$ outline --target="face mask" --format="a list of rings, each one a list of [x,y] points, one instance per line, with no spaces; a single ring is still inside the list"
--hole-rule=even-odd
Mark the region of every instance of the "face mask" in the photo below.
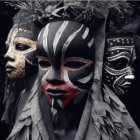
[[[19,28],[13,27],[10,32],[8,36],[8,38],[6,42],[7,49],[7,53],[5,55],[5,59],[7,60],[6,69],[7,72],[9,77],[12,78],[22,78],[29,73],[33,73],[34,69],[35,71],[35,66],[37,69],[37,59],[36,42],[36,38],[37,38],[35,34],[37,34],[36,32],[28,30],[21,28]]]
[[[87,27],[82,24],[72,21],[55,21],[57,22],[52,22],[46,25],[41,31],[39,35],[37,44],[39,57],[39,77],[41,86],[44,93],[48,99],[51,105],[56,101],[61,108],[68,106],[72,102],[76,103],[83,98],[83,97],[87,92],[91,86],[92,81],[93,77],[94,59],[94,40],[93,36],[88,27]]]
[[[107,38],[106,45],[106,49],[104,59],[104,63],[103,78],[105,83],[118,94],[124,94],[128,89],[131,85],[133,78],[134,80],[133,67],[132,69],[133,62],[136,56],[135,55],[135,50],[134,45],[133,38],[128,36],[124,36],[119,37],[113,37]]]

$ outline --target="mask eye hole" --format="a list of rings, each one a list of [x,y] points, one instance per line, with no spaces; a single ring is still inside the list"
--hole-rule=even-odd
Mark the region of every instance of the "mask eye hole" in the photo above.
[[[23,44],[20,43],[16,44],[16,50],[19,51],[24,51],[30,48],[30,46]]]
[[[92,62],[90,60],[75,58],[71,58],[73,59],[69,59],[65,61],[64,66],[66,69],[73,70],[77,70],[82,69],[90,65]]]
[[[39,66],[42,68],[47,68],[51,67],[51,63],[47,60],[39,60]]]
[[[120,59],[115,60],[111,62],[111,65],[115,68],[113,69],[119,70],[123,69],[127,66],[128,62],[128,60],[124,58],[120,58]]]
[[[85,63],[78,61],[70,61],[66,63],[65,64],[64,66],[69,68],[76,69],[81,67],[85,65]]]

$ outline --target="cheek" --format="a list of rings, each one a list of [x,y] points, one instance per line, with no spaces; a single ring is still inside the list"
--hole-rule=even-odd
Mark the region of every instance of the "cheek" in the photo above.
[[[15,53],[15,61],[14,65],[15,65],[17,69],[21,69],[25,68],[25,56],[19,53]]]
[[[64,79],[68,84],[73,86],[74,87],[81,89],[89,89],[91,86],[93,79],[94,72],[93,67],[94,66],[90,66],[90,67],[83,69],[84,70],[72,71],[64,70]]]
[[[113,85],[114,81],[120,76],[110,74],[109,72],[104,69],[103,74],[103,79],[106,84],[107,82],[109,86]]]
[[[36,65],[37,67],[38,64],[37,53],[36,49],[35,51],[32,51],[23,55],[26,57],[26,61],[31,65]]]
[[[21,78],[25,76],[25,56],[18,53],[15,53],[15,61],[10,62],[9,65],[11,63],[12,66],[15,67],[15,71],[14,69],[10,74],[9,72],[9,77],[14,78]]]
[[[38,76],[40,84],[43,85],[46,83],[46,79],[48,75],[48,70],[42,70],[39,66]]]

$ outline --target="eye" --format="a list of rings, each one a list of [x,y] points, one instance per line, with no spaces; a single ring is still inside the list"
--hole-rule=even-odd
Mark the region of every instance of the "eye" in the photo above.
[[[128,63],[128,60],[123,58],[121,58],[116,60],[112,62],[111,61],[111,65],[117,70],[120,70],[126,67]]]
[[[64,65],[64,67],[75,70],[78,69],[80,69],[86,66],[88,63],[77,60],[70,60],[72,61],[67,61]]]
[[[46,60],[43,60],[39,61],[39,63],[40,67],[45,68],[49,68],[51,65],[52,64],[48,61]]]
[[[24,51],[30,48],[30,46],[23,44],[20,43],[16,44],[16,50],[20,51]]]

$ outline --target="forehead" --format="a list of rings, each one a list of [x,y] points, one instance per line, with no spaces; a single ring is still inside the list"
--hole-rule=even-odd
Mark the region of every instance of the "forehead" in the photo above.
[[[113,38],[107,38],[106,40],[106,44],[105,55],[107,56],[122,55],[126,55],[129,57],[130,57],[134,50],[134,42],[132,37],[115,37]],[[126,54],[130,54],[129,55],[128,55]]]
[[[37,33],[34,31],[27,30],[22,28],[13,27],[10,31],[8,35],[7,41],[10,43],[11,42],[15,39],[15,38],[20,37],[26,38],[31,40],[36,41],[37,37]]]
[[[57,21],[48,24],[42,29],[38,38],[38,46],[39,52],[45,51],[46,53],[50,52],[55,55],[60,52],[65,55],[65,57],[73,57],[77,55],[86,57],[88,54],[88,56],[92,55],[93,57],[94,36],[92,32],[91,32],[89,28],[82,24],[74,21]]]

